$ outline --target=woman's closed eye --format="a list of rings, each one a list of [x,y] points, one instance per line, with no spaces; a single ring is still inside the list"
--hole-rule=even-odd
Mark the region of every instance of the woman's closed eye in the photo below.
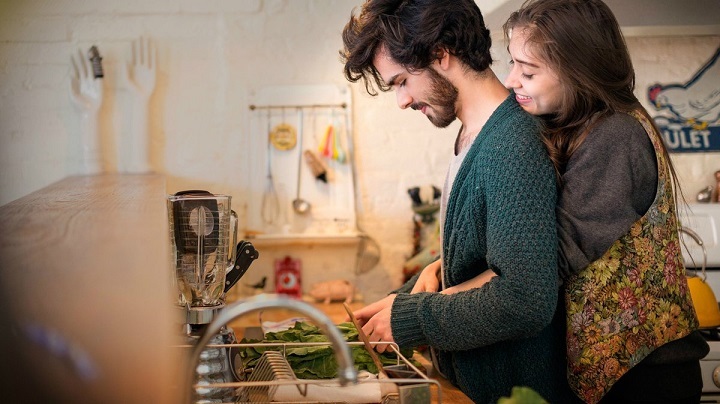
[[[532,79],[534,75],[535,74],[527,74],[521,71],[520,74],[524,79]],[[514,68],[515,64],[515,61],[511,59],[509,62],[510,67],[511,69]]]

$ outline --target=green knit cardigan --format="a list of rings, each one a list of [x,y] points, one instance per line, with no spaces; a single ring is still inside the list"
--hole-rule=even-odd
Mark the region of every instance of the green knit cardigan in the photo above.
[[[400,347],[430,346],[438,350],[441,371],[469,397],[478,403],[495,402],[502,396],[510,396],[512,386],[522,385],[531,387],[551,402],[567,402],[569,391],[565,375],[564,322],[563,304],[558,305],[557,237],[555,216],[556,186],[554,171],[540,139],[540,128],[535,118],[524,112],[511,94],[495,111],[477,137],[462,164],[452,187],[447,206],[443,237],[443,275],[446,286],[452,286],[474,277],[489,268],[498,275],[483,287],[452,295],[433,293],[408,294],[418,276],[400,288],[392,307],[391,324],[393,337]]]

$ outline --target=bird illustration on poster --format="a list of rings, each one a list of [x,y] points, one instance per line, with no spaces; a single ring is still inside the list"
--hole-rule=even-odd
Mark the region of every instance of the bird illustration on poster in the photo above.
[[[686,83],[654,84],[648,88],[648,99],[656,110],[666,113],[653,119],[660,128],[670,152],[693,152],[720,151],[720,47],[708,61]]]

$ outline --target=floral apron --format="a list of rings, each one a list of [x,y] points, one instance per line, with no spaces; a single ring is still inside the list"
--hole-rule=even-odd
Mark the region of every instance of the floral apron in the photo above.
[[[603,256],[568,280],[566,284],[568,379],[571,387],[580,398],[589,403],[596,403],[609,391],[613,384],[631,368],[648,356],[657,347],[687,335],[699,326],[689,292],[680,246],[671,179],[666,159],[662,152],[662,140],[646,117],[637,112],[628,113],[640,122],[653,143],[658,164],[658,188],[654,202],[643,217],[633,224],[630,230],[613,244]]]

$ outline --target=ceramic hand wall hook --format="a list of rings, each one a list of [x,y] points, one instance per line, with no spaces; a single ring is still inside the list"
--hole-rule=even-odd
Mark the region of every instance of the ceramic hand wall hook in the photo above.
[[[71,64],[72,68],[70,84],[70,97],[74,105],[81,113],[80,143],[82,151],[80,169],[81,174],[95,174],[102,171],[102,163],[100,145],[100,137],[98,121],[99,110],[102,103],[103,93],[102,70],[101,59],[96,47],[93,46],[87,56],[79,48],[77,54],[71,55]]]
[[[150,165],[149,148],[150,144],[149,111],[149,102],[156,85],[157,67],[157,50],[154,44],[147,38],[142,37],[131,43],[131,57],[129,62],[121,64],[121,71],[120,78],[132,94],[133,98],[129,104],[131,109],[130,119],[126,120],[130,125],[128,131],[120,142],[120,151],[119,168],[121,172],[141,173],[150,171]]]
[[[131,47],[131,61],[126,66],[126,76],[132,85],[132,89],[140,96],[148,101],[154,90],[156,82],[157,50],[154,44],[147,38],[142,37],[132,42]]]

